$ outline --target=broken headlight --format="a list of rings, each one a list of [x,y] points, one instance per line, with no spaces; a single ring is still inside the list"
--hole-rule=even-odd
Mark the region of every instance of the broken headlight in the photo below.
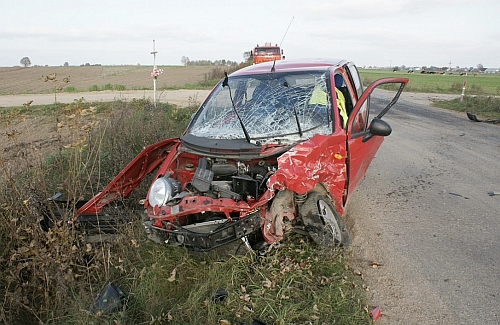
[[[176,180],[171,178],[161,177],[156,180],[153,184],[150,189],[148,201],[152,207],[157,206],[161,207],[165,205],[169,201],[176,195],[179,193],[180,184]]]

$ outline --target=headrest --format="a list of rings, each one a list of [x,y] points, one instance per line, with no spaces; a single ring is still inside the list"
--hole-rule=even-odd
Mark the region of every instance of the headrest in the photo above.
[[[342,87],[343,83],[343,78],[340,74],[336,74],[334,75],[335,87],[337,88]]]

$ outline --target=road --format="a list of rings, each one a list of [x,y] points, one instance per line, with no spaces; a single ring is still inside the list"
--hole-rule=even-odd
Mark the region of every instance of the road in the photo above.
[[[403,92],[400,100],[384,118],[393,127],[393,132],[383,143],[364,178],[348,203],[346,215],[353,236],[352,251],[352,268],[359,272],[369,286],[368,295],[372,306],[380,306],[383,315],[376,324],[500,324],[500,195],[488,196],[489,191],[500,191],[500,126],[468,121],[464,113],[457,113],[430,107],[430,100]],[[371,266],[372,262],[379,263],[378,267]]]
[[[101,91],[77,93],[68,93],[64,92],[55,94],[36,94],[14,95],[0,95],[0,107],[4,107],[21,106],[29,101],[33,101],[32,105],[45,105],[54,103],[55,100],[62,103],[70,103],[77,99],[83,98],[88,102],[97,101],[127,100],[140,99],[153,99],[153,90],[143,90],[131,91]],[[166,102],[181,106],[187,106],[193,102],[201,103],[209,93],[209,90],[190,90],[183,89],[179,90],[157,91],[157,98],[159,102]]]

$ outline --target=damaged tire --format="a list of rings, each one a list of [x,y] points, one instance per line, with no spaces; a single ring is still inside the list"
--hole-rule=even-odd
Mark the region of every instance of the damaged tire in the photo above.
[[[319,193],[311,193],[301,207],[300,211],[305,228],[311,237],[318,245],[325,246],[344,246],[348,245],[350,240],[345,223],[334,207],[330,199]]]

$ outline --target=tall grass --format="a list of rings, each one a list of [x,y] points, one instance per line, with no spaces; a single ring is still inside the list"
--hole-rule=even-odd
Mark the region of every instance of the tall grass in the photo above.
[[[347,269],[342,251],[324,251],[302,236],[292,235],[279,247],[262,257],[247,253],[240,243],[209,253],[190,253],[180,248],[164,247],[146,240],[143,233],[141,208],[137,203],[146,193],[151,180],[145,180],[129,199],[116,207],[124,215],[131,217],[128,222],[117,226],[113,240],[90,242],[87,230],[67,227],[77,201],[92,196],[102,189],[143,147],[163,139],[180,135],[197,105],[185,108],[161,104],[153,111],[148,100],[135,100],[130,102],[90,103],[78,101],[70,105],[52,106],[52,115],[72,114],[73,120],[96,121],[84,136],[76,132],[71,146],[48,158],[42,157],[30,161],[32,167],[24,173],[14,173],[0,160],[1,183],[0,198],[0,324],[217,324],[221,318],[235,324],[250,323],[254,318],[270,324],[333,324],[367,324],[371,322],[365,310],[360,280]],[[92,313],[95,296],[111,281],[125,292],[121,309],[111,314]],[[47,232],[42,231],[38,223],[43,217],[42,212],[51,213],[46,199],[57,191],[62,193],[66,203],[54,226]],[[216,292],[225,292],[217,299]],[[66,139],[59,139],[61,147]]]

